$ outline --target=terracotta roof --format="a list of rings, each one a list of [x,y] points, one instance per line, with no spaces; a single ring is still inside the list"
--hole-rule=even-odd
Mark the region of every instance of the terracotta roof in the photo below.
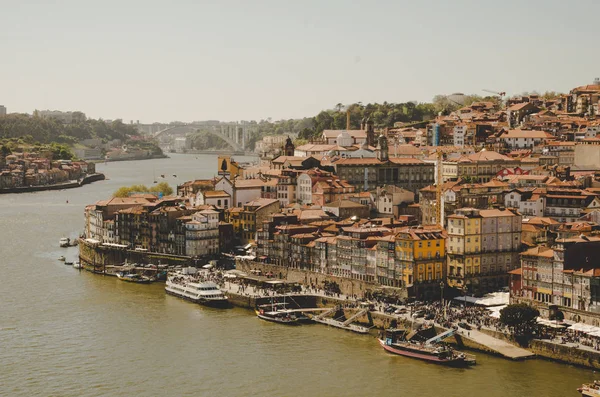
[[[550,134],[544,131],[534,130],[520,130],[516,129],[514,130],[510,130],[501,135],[500,138],[525,138],[546,139],[553,139],[554,137]]]
[[[525,106],[532,104],[529,102],[523,102],[512,105],[508,109],[508,110],[515,111],[521,110],[522,108],[527,107]]]
[[[481,217],[493,217],[510,216],[514,216],[516,215],[512,212],[508,210],[488,209],[490,210],[480,210],[479,213]]]
[[[203,193],[206,198],[226,197],[230,197],[230,195],[226,192],[222,190],[218,190],[216,191],[207,191]]]
[[[379,159],[375,158],[343,158],[338,160],[333,164],[338,165],[369,165],[382,164],[382,163]]]
[[[392,163],[397,164],[429,164],[431,163],[426,163],[423,161],[419,159],[415,158],[391,158],[388,160]]]
[[[367,206],[348,200],[337,200],[339,201],[332,202],[325,205],[322,207],[341,208],[363,208],[367,207]]]
[[[520,255],[525,256],[536,256],[540,257],[553,258],[554,256],[554,250],[548,247],[544,246],[537,246],[535,247],[530,249],[520,254]]]

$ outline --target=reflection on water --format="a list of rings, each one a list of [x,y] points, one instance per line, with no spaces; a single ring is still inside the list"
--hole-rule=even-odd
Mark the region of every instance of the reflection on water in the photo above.
[[[309,325],[291,328],[257,320],[251,311],[239,309],[221,310],[201,307],[166,295],[161,284],[139,285],[78,271],[56,260],[62,254],[72,261],[77,255],[77,248],[60,249],[57,244],[60,237],[76,237],[83,228],[83,210],[85,205],[107,197],[120,186],[136,183],[152,184],[153,174],[179,175],[165,179],[173,185],[189,179],[214,177],[217,165],[216,155],[173,155],[172,159],[99,164],[98,169],[105,172],[109,180],[72,190],[0,196],[0,236],[2,243],[0,266],[0,395],[13,396],[49,395],[58,396],[154,396],[158,395],[235,396],[297,395],[302,396],[428,396],[577,396],[576,387],[594,378],[592,371],[539,360],[513,362],[481,354],[477,355],[478,366],[468,369],[451,369],[387,354],[378,345],[375,339],[317,325]]]

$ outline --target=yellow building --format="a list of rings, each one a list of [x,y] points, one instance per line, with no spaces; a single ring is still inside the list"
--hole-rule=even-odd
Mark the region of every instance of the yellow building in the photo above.
[[[477,212],[469,211],[469,209],[459,209],[457,213],[449,216],[447,220],[448,242],[448,267],[447,271],[448,285],[452,287],[463,288],[465,276],[480,274],[481,250],[481,228],[482,222],[481,218]]]
[[[226,221],[232,224],[235,236],[240,242],[244,244],[255,241],[256,235],[257,225],[262,226],[263,222],[271,214],[280,211],[280,205],[278,199],[267,199],[261,198],[249,202],[240,207],[236,207],[226,210]]]
[[[404,285],[410,286],[416,283],[436,283],[439,290],[439,283],[444,279],[445,273],[445,245],[446,235],[444,230],[436,226],[420,226],[418,227],[407,227],[400,229],[396,236],[396,255],[401,265]]]
[[[242,172],[243,170],[239,164],[228,155],[222,155],[218,157],[218,174],[223,175],[230,174],[229,180],[237,176],[242,177]]]
[[[472,293],[492,291],[504,286],[508,285],[508,277],[506,272],[519,266],[518,254],[521,247],[521,215],[507,210],[492,209],[488,210],[481,210],[473,208],[461,208],[447,218],[448,244],[448,250],[447,277],[449,286],[467,290]]]

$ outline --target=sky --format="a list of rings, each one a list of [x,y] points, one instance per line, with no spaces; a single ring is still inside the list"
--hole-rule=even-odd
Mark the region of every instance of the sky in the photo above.
[[[34,109],[79,110],[94,118],[133,120],[142,123],[205,120],[231,121],[311,117],[324,109],[332,109],[337,103],[429,101],[437,94],[463,93],[485,95],[483,88],[517,95],[527,90],[568,92],[573,87],[591,83],[600,73],[599,29],[600,0],[502,0],[431,0],[427,1],[381,0],[274,0],[214,1],[192,0],[108,0],[100,1],[78,0],[0,0],[0,103],[10,111],[31,113]]]

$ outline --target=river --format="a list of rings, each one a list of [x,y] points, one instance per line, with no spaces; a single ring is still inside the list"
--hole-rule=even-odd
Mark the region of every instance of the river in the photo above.
[[[85,205],[108,198],[118,187],[138,183],[152,184],[153,178],[163,174],[171,185],[195,178],[209,178],[217,173],[216,155],[171,155],[170,159],[99,164],[97,169],[107,175],[107,180],[70,190],[0,195],[1,280],[0,293],[0,396],[398,396],[536,396],[561,397],[578,395],[575,388],[594,379],[593,371],[538,359],[521,362],[513,362],[481,353],[477,354],[478,365],[468,369],[453,369],[387,354],[379,347],[374,337],[357,335],[319,325],[308,325],[291,328],[258,320],[251,311],[240,309],[221,310],[205,308],[166,295],[161,284],[137,285],[76,270],[56,260],[61,254],[75,260],[78,248],[58,248],[59,237],[75,237],[83,230]]]

